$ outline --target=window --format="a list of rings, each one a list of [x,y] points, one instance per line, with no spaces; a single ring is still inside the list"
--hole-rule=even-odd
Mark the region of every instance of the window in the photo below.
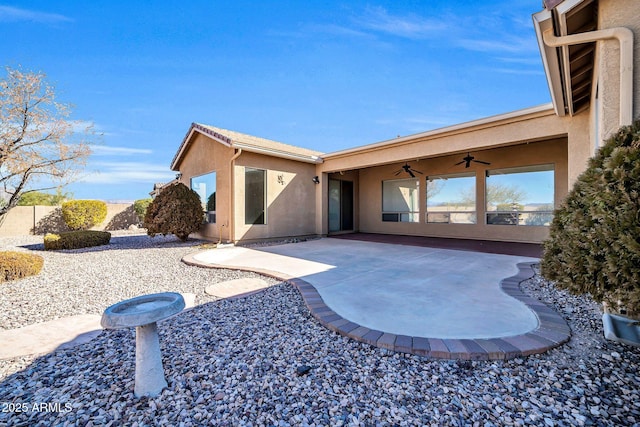
[[[554,202],[554,166],[549,164],[512,168],[488,170],[486,178],[486,220],[488,224],[531,226],[548,226],[553,218]]]
[[[266,175],[266,171],[261,169],[256,169],[247,167],[245,170],[245,224],[250,225],[257,225],[266,224]]]
[[[216,223],[216,172],[212,172],[201,176],[192,177],[190,181],[191,189],[199,195],[203,209],[205,212],[204,222],[209,223]]]
[[[418,222],[419,218],[419,180],[413,179],[392,180],[383,181],[382,208],[382,221],[389,222]]]
[[[476,207],[476,178],[475,173],[465,173],[463,174],[453,174],[427,177],[427,204],[426,223],[432,223],[473,224],[477,223]]]

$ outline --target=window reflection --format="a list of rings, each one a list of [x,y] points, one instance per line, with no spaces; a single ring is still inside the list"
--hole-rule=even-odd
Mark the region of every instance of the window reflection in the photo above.
[[[487,171],[486,184],[486,216],[487,224],[504,225],[549,226],[553,218],[554,202],[554,165],[537,165],[524,167],[499,169]]]
[[[191,189],[199,195],[203,209],[205,213],[204,222],[209,223],[216,223],[216,172],[212,172],[207,174],[202,175],[191,178]]]

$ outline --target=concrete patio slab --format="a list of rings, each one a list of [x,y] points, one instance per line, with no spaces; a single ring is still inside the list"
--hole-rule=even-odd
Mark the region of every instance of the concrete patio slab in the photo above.
[[[71,347],[88,342],[99,335],[102,330],[100,323],[101,315],[86,314],[62,318],[46,322],[34,324],[15,329],[0,331],[0,341],[2,345],[0,349],[0,359],[7,359],[34,354],[46,354],[58,349]]]
[[[258,278],[240,278],[226,281],[210,285],[206,287],[205,292],[210,295],[220,298],[236,298],[254,293],[268,287],[269,285],[266,281]]]
[[[548,312],[548,307],[524,295],[515,284],[533,275],[530,265],[539,260],[528,257],[334,239],[319,239],[305,242],[251,249],[239,247],[204,251],[184,258],[185,263],[202,266],[234,268],[260,272],[296,284],[315,317],[328,328],[363,342],[398,351],[412,352],[415,343],[417,354],[427,353],[434,357],[479,359],[502,358],[544,351],[569,339],[567,334],[551,343],[548,339],[537,340],[537,348],[526,335],[545,329],[548,321],[537,314],[538,309]],[[471,340],[491,340],[500,339],[495,351],[487,351],[486,346]],[[443,340],[445,344],[426,351],[426,339]],[[565,322],[556,313],[553,321]]]

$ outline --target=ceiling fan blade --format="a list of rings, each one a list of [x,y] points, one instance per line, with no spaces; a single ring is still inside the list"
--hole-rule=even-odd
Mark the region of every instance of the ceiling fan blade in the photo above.
[[[415,178],[415,176],[412,172],[411,170],[407,170],[407,171],[412,178]]]
[[[411,169],[412,171],[419,174],[423,174],[423,172],[413,169]]]
[[[487,165],[488,165],[492,164],[489,162],[477,160],[472,160],[475,162]]]
[[[398,170],[398,171],[394,173],[394,176],[397,176],[404,170],[400,169],[402,170]]]
[[[469,168],[470,166],[471,160],[467,161],[466,160],[465,168]]]
[[[459,162],[453,165],[455,166],[460,165],[466,162],[465,161],[464,159],[463,161]]]

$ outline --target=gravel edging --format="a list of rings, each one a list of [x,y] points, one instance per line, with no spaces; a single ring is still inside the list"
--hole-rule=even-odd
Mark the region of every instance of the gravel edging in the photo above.
[[[41,236],[28,236],[12,238],[0,238],[0,250],[30,250],[45,259],[43,271],[39,275],[1,284],[3,295],[0,299],[0,312],[5,313],[0,319],[0,329],[12,329],[27,325],[79,314],[94,314],[101,315],[106,307],[123,300],[144,294],[169,291],[196,294],[196,304],[217,300],[204,292],[206,285],[243,277],[262,277],[256,274],[249,274],[227,270],[208,271],[190,268],[179,261],[183,256],[198,249],[203,242],[191,240],[184,243],[172,236],[158,236],[151,238],[146,235],[114,232],[110,245],[72,250],[45,251]],[[270,284],[279,283],[275,279]]]
[[[640,421],[638,365],[640,361],[638,349],[603,340],[599,306],[585,296],[575,296],[560,291],[537,276],[520,284],[522,290],[560,312],[573,330],[570,342],[546,353],[504,361],[444,361],[404,355],[353,341],[328,330],[312,318],[299,293],[289,284],[277,284],[260,293],[238,300],[210,301],[159,324],[164,365],[169,385],[157,398],[133,398],[134,358],[135,347],[133,330],[105,331],[90,343],[37,358],[21,358],[0,362],[0,405],[9,402],[27,412],[0,412],[0,425],[202,425],[455,425],[634,425]],[[135,239],[115,251],[91,251],[81,256],[91,260],[81,274],[106,278],[109,267],[116,278],[110,287],[93,286],[95,279],[87,280],[95,290],[113,288],[120,279],[122,293],[131,286],[150,292],[163,290],[169,283],[187,286],[180,273],[203,285],[227,275],[245,273],[203,269],[181,265],[178,258],[196,248],[169,241],[136,249],[127,248]],[[121,274],[118,252],[146,261]],[[77,253],[48,258],[50,265],[79,257]],[[30,308],[14,309],[18,316],[31,320]],[[168,281],[148,280],[148,276],[162,278],[166,268]],[[59,268],[59,275],[69,277],[70,269]],[[54,288],[73,281],[56,279]],[[11,303],[3,293],[0,306]],[[45,291],[33,294],[33,298],[50,295]],[[42,410],[34,404],[50,404]],[[37,286],[46,287],[44,279]]]

